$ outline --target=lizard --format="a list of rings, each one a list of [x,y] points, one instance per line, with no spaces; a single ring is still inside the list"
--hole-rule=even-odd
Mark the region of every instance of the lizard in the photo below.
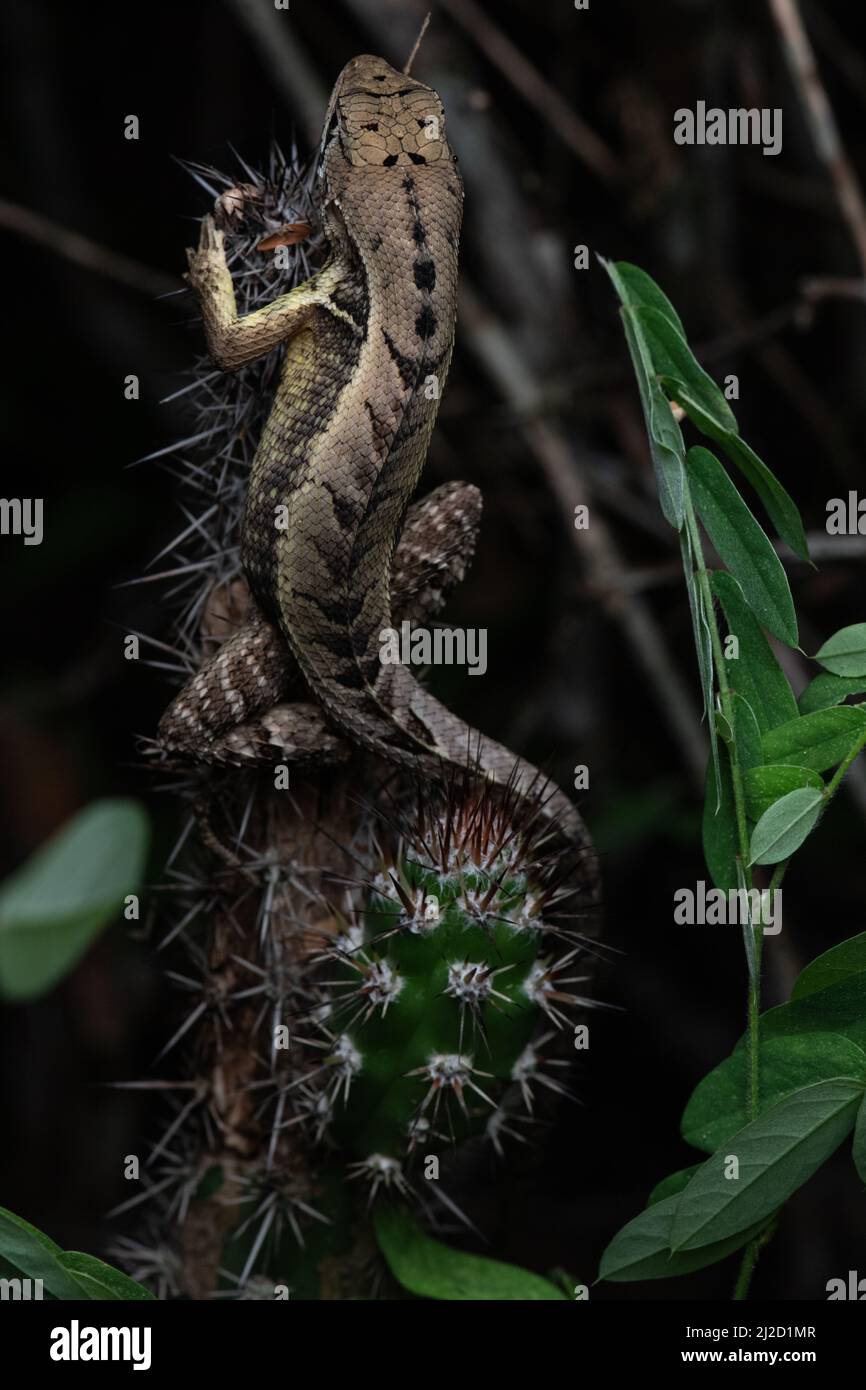
[[[530,764],[468,726],[426,691],[406,666],[380,662],[380,634],[392,624],[392,569],[409,516],[417,528],[438,512],[422,503],[408,511],[424,462],[453,350],[463,188],[456,157],[447,140],[442,102],[435,90],[371,54],[351,59],[337,79],[327,110],[316,168],[314,201],[331,251],[324,265],[302,285],[239,318],[222,230],[206,215],[196,250],[188,250],[188,280],[199,301],[209,353],[220,370],[235,371],[284,344],[283,372],[252,465],[242,529],[241,556],[252,602],[246,622],[181,690],[160,721],[158,743],[164,753],[207,762],[251,763],[279,753],[297,761],[339,761],[357,744],[424,779],[470,762],[478,775],[523,797],[569,843],[591,852],[582,820],[570,800]],[[281,703],[297,666],[316,703]]]

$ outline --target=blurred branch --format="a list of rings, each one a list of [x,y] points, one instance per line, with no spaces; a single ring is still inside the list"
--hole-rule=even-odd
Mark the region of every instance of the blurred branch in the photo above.
[[[622,570],[607,577],[605,593],[613,591],[633,593],[643,592],[680,582],[683,568],[678,560]],[[842,536],[828,536],[825,532],[809,532],[805,535],[812,561],[820,561],[831,564],[846,564],[852,561],[866,561],[866,537]],[[776,541],[773,546],[786,569],[807,571],[811,567],[798,556],[791,554],[784,542]],[[603,592],[589,581],[583,588],[583,592],[598,596]],[[721,565],[721,561],[712,547],[708,545],[708,557],[712,565]]]
[[[841,476],[850,481],[862,475],[862,464],[859,452],[850,439],[843,420],[827,402],[815,383],[785,344],[771,338],[761,341],[760,337],[748,347],[765,373],[787,397],[793,409],[805,422],[831,464]],[[756,322],[753,310],[734,280],[720,271],[715,296],[718,311],[726,318],[733,321],[736,331],[743,331]],[[795,316],[795,322],[807,322],[813,307],[804,298]]]
[[[668,652],[664,637],[648,605],[636,595],[623,591],[618,581],[626,566],[614,539],[599,512],[594,509],[588,529],[577,532],[573,526],[574,506],[591,503],[591,489],[571,446],[558,429],[536,415],[536,408],[542,398],[541,386],[499,322],[485,311],[464,275],[460,295],[460,324],[470,347],[487,374],[518,415],[526,416],[520,428],[556,500],[588,580],[610,615],[617,621],[651,684],[697,788],[703,790],[707,751],[696,707]]]
[[[175,293],[181,288],[178,277],[167,275],[111,250],[31,210],[0,199],[0,226],[19,235],[32,242],[46,247],[60,257],[121,283],[132,289],[153,297]]]
[[[823,47],[845,77],[854,91],[861,97],[866,97],[866,62],[850,41],[838,28],[821,3],[809,3],[805,6],[809,29],[814,33],[818,48]]]
[[[840,277],[808,277],[801,282],[800,289],[805,299],[811,304],[826,298],[866,299],[866,279],[859,279]]]
[[[309,148],[317,150],[321,136],[322,117],[328,102],[329,92],[318,79],[305,52],[298,43],[291,27],[290,11],[277,11],[269,0],[230,0],[231,8],[255,45],[289,108],[296,113]]]
[[[502,32],[474,0],[440,0],[441,5],[470,36],[479,48],[582,161],[606,182],[612,182],[623,176],[621,163],[607,145],[577,114],[558,92],[552,88],[540,72]]]
[[[832,109],[821,81],[811,44],[804,28],[796,0],[769,0],[770,8],[780,34],[790,73],[798,93],[817,154],[824,164],[832,181],[843,217],[847,223],[856,248],[861,267],[866,275],[866,208],[856,174],[842,144]]]

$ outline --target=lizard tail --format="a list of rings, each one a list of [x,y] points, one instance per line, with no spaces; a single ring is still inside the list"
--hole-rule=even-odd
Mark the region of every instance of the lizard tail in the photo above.
[[[426,690],[405,665],[381,666],[374,686],[366,682],[351,703],[351,717],[346,717],[347,704],[345,690],[335,697],[318,685],[316,691],[331,719],[357,741],[382,758],[417,775],[439,779],[447,768],[471,770],[493,786],[511,791],[537,812],[557,835],[575,849],[591,851],[591,841],[580,814],[568,797],[537,768],[463,721]]]

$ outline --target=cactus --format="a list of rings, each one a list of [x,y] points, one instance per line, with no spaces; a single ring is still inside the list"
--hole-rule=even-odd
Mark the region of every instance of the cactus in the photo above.
[[[396,854],[383,856],[363,911],[328,952],[327,1002],[315,1012],[330,1041],[327,1063],[334,1069],[328,1095],[332,1135],[355,1159],[352,1171],[367,1178],[373,1195],[382,1187],[408,1191],[416,1156],[485,1133],[499,1148],[513,1112],[532,1113],[535,1082],[562,1089],[547,1073],[544,1048],[568,1021],[570,1007],[586,1002],[566,991],[576,980],[570,972],[582,948],[551,918],[563,889],[551,877],[534,823],[509,797],[500,802],[492,791],[451,787],[431,810],[427,805],[405,826]]]

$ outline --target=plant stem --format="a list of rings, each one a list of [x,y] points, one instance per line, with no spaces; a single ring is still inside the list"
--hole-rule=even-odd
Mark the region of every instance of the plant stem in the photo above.
[[[829,802],[837,790],[847,770],[866,745],[866,731],[855,743],[844,760],[839,766],[827,786],[825,792],[825,802]]]
[[[732,1297],[732,1301],[745,1301],[748,1296],[748,1292],[758,1255],[760,1246],[758,1239],[754,1239],[746,1246],[737,1279]]]
[[[749,1002],[749,1103],[750,1115],[754,1118],[757,1113],[759,1098],[758,1038],[759,1032],[759,989],[761,954],[763,939],[762,925],[756,931],[756,965],[757,987],[750,989]],[[743,1301],[747,1298],[751,1280],[762,1243],[762,1239],[756,1238],[745,1249],[732,1297],[734,1301]],[[829,802],[837,790],[847,770],[866,745],[865,731],[837,769],[825,792],[825,801]],[[767,892],[771,894],[780,886],[791,859],[787,859],[775,865]]]
[[[686,517],[705,614],[709,627],[722,711],[733,733],[735,729],[735,711],[727,674],[727,669],[716,619],[710,580],[704,557],[699,529],[691,498],[686,492]],[[745,806],[745,796],[735,736],[728,749],[731,768],[740,858],[748,887],[751,887],[751,873],[747,867],[749,842]],[[712,717],[712,711],[707,711],[708,718]]]
[[[732,739],[728,747],[741,869],[747,890],[752,889],[752,874],[748,864],[749,842],[745,805],[745,795],[736,739],[735,709],[716,617],[710,580],[704,557],[700,533],[692,502],[686,492],[686,517],[705,617],[709,625],[722,712],[731,730]],[[763,934],[762,920],[753,926],[755,969],[750,971],[747,1004],[749,1103],[750,1118],[756,1118],[759,1110],[759,1027],[760,1005],[760,965]]]
[[[735,709],[713,601],[713,596],[698,525],[691,499],[687,491],[685,500],[687,524],[704,614],[709,627],[721,708],[732,734],[728,750],[734,801],[740,868],[747,891],[752,889],[752,874],[749,864],[749,840],[745,804],[745,793],[737,746]],[[763,939],[763,914],[761,910],[758,922],[751,925],[754,941],[754,969],[750,967],[747,999],[748,1077],[748,1114],[753,1121],[758,1116],[760,1101],[760,1051],[761,962]],[[734,1301],[746,1300],[759,1249],[758,1241],[753,1241],[746,1247],[733,1296]],[[772,875],[770,891],[781,881],[786,865]]]

